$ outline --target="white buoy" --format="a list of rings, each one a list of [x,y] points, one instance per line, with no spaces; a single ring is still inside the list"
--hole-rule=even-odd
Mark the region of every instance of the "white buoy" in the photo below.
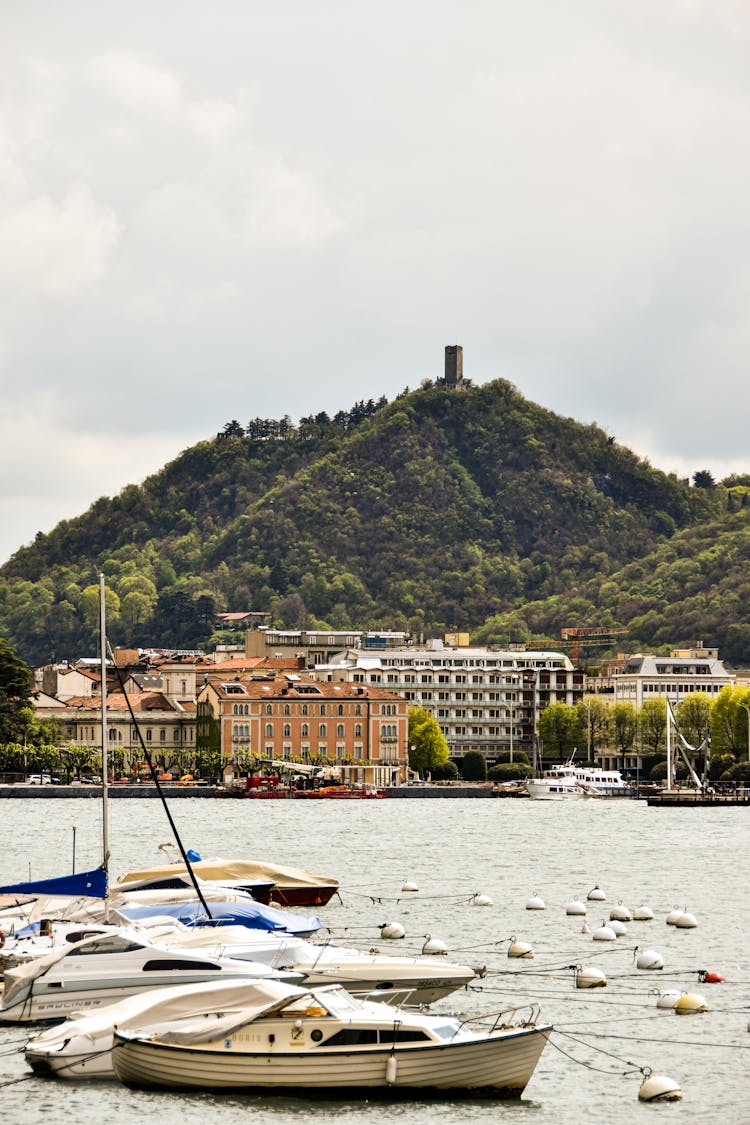
[[[388,922],[383,924],[380,929],[381,937],[385,939],[401,939],[405,937],[405,929],[399,922]]]
[[[510,958],[521,958],[532,959],[534,955],[532,946],[526,942],[520,941],[513,938],[509,947],[507,956]]]
[[[633,909],[632,916],[634,921],[649,921],[654,919],[654,911],[649,907],[645,905],[639,905]]]
[[[606,987],[607,981],[605,974],[601,969],[595,966],[586,966],[577,970],[575,979],[576,987],[580,989],[588,989],[602,987]]]
[[[681,913],[674,923],[675,928],[683,929],[696,928],[698,924],[697,920],[692,913],[686,911]]]
[[[590,932],[590,928],[585,920],[584,921],[580,932],[583,934],[589,934]]]
[[[644,1075],[644,1080],[640,1087],[638,1095],[639,1100],[646,1102],[665,1101],[677,1101],[682,1099],[682,1091],[674,1079],[666,1075],[656,1075],[648,1073]]]
[[[629,922],[633,920],[632,912],[620,902],[614,907],[613,907],[610,913],[610,919],[622,922]]]
[[[483,894],[475,894],[470,902],[475,906],[486,907],[493,905],[493,901],[490,896]]]
[[[602,924],[602,926],[592,932],[592,940],[599,941],[617,941],[617,936],[613,929],[606,924]]]
[[[532,897],[527,900],[526,905],[526,910],[545,910],[546,905],[543,899],[535,893]]]
[[[674,907],[669,913],[666,918],[666,925],[674,925],[679,917],[684,913],[683,909],[678,907]]]
[[[566,905],[566,915],[573,916],[578,916],[585,915],[587,912],[586,904],[577,899],[570,902]]]
[[[674,1009],[677,1014],[692,1014],[708,1012],[708,1004],[704,997],[698,994],[688,993],[684,993],[676,1003]]]
[[[392,1052],[388,1058],[386,1066],[386,1083],[389,1085],[395,1085],[397,1078],[397,1056]]]
[[[588,893],[586,898],[590,901],[606,901],[606,894],[597,884]]]
[[[441,939],[433,938],[427,934],[426,940],[422,948],[422,954],[437,955],[447,955],[448,949],[446,944]]]
[[[636,961],[636,968],[643,970],[661,970],[664,966],[663,956],[657,951],[650,949],[639,951]]]
[[[617,938],[627,935],[627,929],[623,921],[616,919],[612,919],[606,924],[609,929],[613,930]]]
[[[674,1009],[676,1004],[684,994],[681,990],[666,990],[658,995],[656,1003],[657,1008],[662,1009]]]
[[[418,892],[419,889],[417,884],[411,881],[405,881],[401,887],[402,892],[407,892],[411,893]]]

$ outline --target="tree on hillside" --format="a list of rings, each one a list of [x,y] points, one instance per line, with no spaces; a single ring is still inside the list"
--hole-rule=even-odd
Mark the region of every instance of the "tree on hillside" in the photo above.
[[[29,705],[31,690],[31,673],[29,667],[16,655],[15,651],[4,639],[0,637],[0,742],[10,742],[21,740],[29,717],[25,713]]]
[[[410,768],[419,772],[423,776],[437,766],[442,766],[448,761],[449,751],[447,742],[437,721],[424,707],[409,708],[408,719],[409,763]]]

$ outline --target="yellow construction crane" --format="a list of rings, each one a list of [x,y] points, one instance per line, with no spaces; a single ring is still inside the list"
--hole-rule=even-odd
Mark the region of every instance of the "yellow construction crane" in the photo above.
[[[578,663],[580,645],[587,647],[591,645],[609,645],[615,637],[625,635],[629,630],[622,628],[586,627],[570,627],[561,629],[561,635],[564,641],[570,645],[570,658],[575,667]]]

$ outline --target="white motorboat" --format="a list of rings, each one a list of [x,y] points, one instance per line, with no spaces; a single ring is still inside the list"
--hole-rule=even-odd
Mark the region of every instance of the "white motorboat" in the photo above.
[[[154,943],[166,948],[192,949],[235,960],[248,958],[277,970],[298,973],[308,987],[338,983],[355,996],[373,996],[391,1003],[414,1005],[431,1004],[466,986],[484,971],[431,955],[394,956],[325,944],[316,944],[294,936],[250,930],[243,926],[189,927],[156,917],[143,929]]]
[[[249,1007],[139,1028],[114,1028],[112,1062],[117,1077],[129,1086],[207,1090],[228,1089],[307,1092],[338,1091],[371,1095],[376,1091],[397,1093],[439,1091],[455,1096],[469,1094],[498,1097],[520,1096],[529,1081],[552,1027],[538,1023],[536,1009],[529,1018],[515,1023],[499,1013],[485,1026],[451,1017],[403,1010],[390,1005],[358,1000],[337,986],[305,991],[271,981],[259,983],[256,1003]]]
[[[252,1003],[257,994],[257,981],[232,978],[149,990],[131,996],[86,1014],[77,1014],[44,1030],[30,1040],[25,1049],[26,1060],[35,1072],[65,1079],[114,1079],[111,1052],[114,1026],[124,1029],[157,1023],[164,1019],[171,1020],[225,1011]]]
[[[242,979],[272,977],[284,980],[300,980],[299,974],[271,969],[266,965],[247,960],[238,960],[174,948],[167,949],[149,942],[134,930],[122,929],[117,931],[91,937],[5,971],[0,1016],[0,1023],[27,1023],[57,1021],[79,1011],[85,1012],[108,1005],[130,995],[179,983],[190,983],[229,978]]]

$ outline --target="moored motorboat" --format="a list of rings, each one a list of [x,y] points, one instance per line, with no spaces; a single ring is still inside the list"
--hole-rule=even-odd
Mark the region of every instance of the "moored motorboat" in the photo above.
[[[143,1024],[220,1012],[253,1002],[256,995],[256,980],[225,979],[154,989],[132,995],[89,1013],[76,1015],[45,1029],[29,1041],[25,1049],[26,1060],[34,1071],[41,1074],[50,1074],[63,1079],[111,1079],[115,1077],[112,1065],[111,1052],[114,1026],[124,1029]]]
[[[259,983],[257,1003],[249,1007],[150,1027],[114,1029],[112,1061],[116,1076],[126,1084],[143,1087],[212,1090],[218,1089],[308,1092],[341,1091],[371,1095],[377,1091],[398,1093],[440,1091],[455,1096],[470,1094],[498,1097],[520,1096],[529,1081],[552,1027],[537,1022],[537,1013],[515,1024],[499,1014],[485,1027],[451,1017],[404,1010],[386,1004],[357,1000],[336,986],[308,991],[272,982]]]
[[[166,949],[148,941],[134,930],[121,929],[91,937],[5,971],[0,1008],[0,1023],[25,1023],[58,1021],[77,1011],[89,1011],[149,989],[220,979],[244,979],[273,977],[284,980],[301,980],[299,973],[275,970],[264,964],[175,948]]]
[[[338,889],[339,883],[337,879],[296,868],[260,861],[215,858],[211,859],[197,859],[190,864],[196,875],[203,879],[224,883],[231,882],[235,887],[248,890],[258,901],[268,902],[269,898],[283,906],[313,905],[320,906],[328,902]],[[129,883],[140,882],[147,878],[161,878],[187,873],[184,863],[171,863],[145,869],[127,872],[119,877],[115,886],[116,891],[124,890]],[[259,884],[267,884],[260,890]]]

